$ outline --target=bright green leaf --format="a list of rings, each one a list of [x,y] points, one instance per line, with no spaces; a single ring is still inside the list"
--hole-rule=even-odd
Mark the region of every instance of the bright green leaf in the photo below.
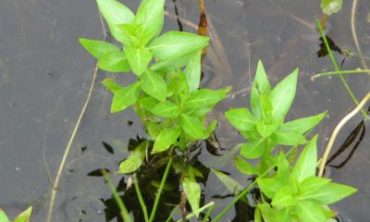
[[[265,149],[265,145],[264,144],[265,138],[262,138],[257,141],[255,141],[243,144],[241,147],[240,154],[244,157],[248,159],[255,159],[261,157]]]
[[[343,1],[344,0],[321,0],[321,2],[320,6],[322,10],[323,13],[330,16],[331,15],[340,11],[342,7]]]
[[[190,92],[196,91],[199,88],[201,76],[201,51],[199,51],[189,62],[184,71],[189,86]]]
[[[145,124],[146,127],[151,138],[154,139],[158,136],[161,131],[161,128],[158,123],[153,122],[149,121],[148,120]]]
[[[138,85],[139,84],[133,84],[126,87],[123,87],[114,93],[113,96],[111,108],[111,112],[114,113],[119,112],[124,110],[128,107],[136,103],[139,94]]]
[[[203,115],[208,112],[219,102],[226,97],[228,92],[231,90],[228,86],[227,88],[216,90],[206,89],[202,89],[192,92],[189,97],[186,101],[185,104],[185,108],[188,112],[189,113],[193,113],[193,112],[197,113],[198,116]]]
[[[148,142],[147,142],[143,141],[145,142],[140,143],[130,154],[128,158],[120,163],[119,170],[118,172],[124,174],[132,173],[138,169],[143,163],[145,156],[146,150],[148,147]]]
[[[298,133],[303,134],[315,127],[316,125],[320,123],[323,118],[325,117],[326,113],[327,112],[324,112],[319,114],[303,118],[298,119],[285,123],[280,127],[279,131],[293,132],[297,132]]]
[[[103,70],[105,71],[112,72],[128,72],[131,70],[125,54],[121,51],[117,52],[113,52],[109,54],[104,55],[98,59],[98,67]]]
[[[112,93],[114,93],[123,88],[123,86],[122,86],[115,81],[115,80],[111,78],[107,78],[105,79],[101,82],[104,87]]]
[[[280,189],[278,191],[274,196],[272,200],[272,206],[279,207],[286,207],[293,206],[297,204],[297,200],[294,194],[293,194],[290,186],[286,187],[283,187]]]
[[[234,160],[234,164],[237,169],[242,173],[248,175],[257,175],[259,173],[257,168],[243,158],[239,156],[236,156]]]
[[[269,204],[265,203],[261,204],[258,204],[258,209],[260,210],[264,220],[264,222],[280,222],[279,219],[281,218],[277,218],[277,210],[272,208],[271,207]]]
[[[174,118],[178,116],[180,113],[180,108],[175,104],[171,102],[167,101],[163,102],[162,102],[155,105],[150,111],[151,112],[156,115],[162,117],[170,118]]]
[[[152,58],[152,55],[148,48],[141,48],[127,47],[125,51],[128,61],[132,70],[136,75],[140,76],[147,68]]]
[[[187,54],[176,57],[174,57],[167,59],[158,61],[151,66],[151,70],[161,72],[171,72],[189,63],[189,62],[194,56],[202,50],[197,50],[199,51],[193,51]]]
[[[307,201],[300,201],[297,206],[296,205],[295,211],[298,217],[300,222],[327,222],[327,219],[324,212],[322,207],[319,205],[313,202]]]
[[[254,130],[255,128],[256,123],[256,119],[250,111],[246,108],[239,108],[237,109],[231,109],[226,112],[225,111],[225,116],[228,121],[237,129],[241,131],[247,131]]]
[[[199,206],[201,195],[201,188],[199,184],[195,181],[195,178],[193,178],[185,177],[182,182],[182,187],[186,195],[188,201],[191,207],[193,212],[199,210]],[[199,216],[199,213],[197,213],[197,216]]]
[[[272,113],[273,118],[284,118],[285,116],[288,112],[295,96],[296,90],[297,81],[298,73],[298,69],[295,69],[294,71],[278,83],[274,88],[271,93]]]
[[[299,182],[301,182],[307,178],[315,175],[317,164],[317,149],[316,144],[317,140],[317,136],[315,136],[304,148],[298,159],[292,172],[293,177]]]
[[[231,177],[220,171],[212,169],[212,171],[217,177],[225,186],[229,191],[235,194],[239,193],[243,188],[239,182],[235,180]]]
[[[98,59],[105,55],[115,52],[119,52],[120,50],[118,47],[110,43],[104,41],[94,40],[84,38],[80,38],[79,41],[82,46],[95,58]]]
[[[23,212],[16,217],[13,221],[14,222],[30,222],[30,218],[32,213],[32,207],[27,208],[24,212]]]
[[[181,125],[183,129],[191,138],[195,140],[200,139],[204,139],[207,137],[207,133],[203,123],[199,118],[191,116],[184,114],[182,114],[181,117]]]
[[[298,185],[299,189],[299,193],[300,199],[307,199],[308,196],[312,194],[315,194],[319,189],[328,184],[332,181],[329,179],[313,176],[307,178]]]
[[[252,112],[258,116],[260,113],[260,97],[259,99],[260,94],[264,94],[268,95],[271,91],[271,87],[266,74],[263,64],[261,60],[259,60],[257,66],[256,75],[252,86],[251,93],[251,100],[250,98]]]
[[[154,146],[153,147],[152,154],[165,151],[170,148],[171,145],[175,144],[177,140],[181,133],[181,129],[179,128],[166,128],[161,131],[155,140]]]
[[[10,222],[10,221],[5,212],[0,208],[0,222]]]
[[[143,75],[142,78],[142,85],[141,83],[142,90],[150,96],[155,98],[162,102],[165,101],[167,94],[167,87],[166,83],[161,75],[158,73],[147,70]]]
[[[127,36],[120,30],[119,25],[126,24],[128,24],[132,22],[134,18],[134,15],[131,10],[124,5],[118,1],[114,0],[97,0],[98,8],[102,15],[105,19],[106,20],[111,32],[115,39],[126,44],[130,43],[129,37]]]
[[[257,178],[257,183],[260,189],[263,193],[264,194],[271,199],[272,199],[277,192],[283,187],[283,183],[278,180],[279,179],[273,178]]]
[[[330,183],[326,185],[325,185],[315,192],[310,193],[305,195],[304,198],[311,201],[314,201],[323,205],[328,205],[336,202],[342,199],[351,195],[357,191],[355,188],[349,186],[336,183]]]
[[[274,132],[273,136],[274,140],[277,144],[286,145],[295,146],[306,143],[307,142],[304,136],[300,133],[298,133],[294,131],[288,132],[290,131],[282,131],[279,129],[278,131]]]
[[[152,38],[158,36],[163,28],[164,20],[164,6],[165,0],[143,0],[140,4],[136,14],[135,23],[140,25],[141,29],[138,34],[139,38],[141,41],[142,45],[146,45]]]
[[[266,123],[262,121],[260,121],[256,123],[256,128],[261,137],[266,138],[268,137],[275,132],[279,128],[282,123],[279,121],[277,121]]]
[[[186,55],[193,52],[198,51],[208,45],[209,39],[208,37],[200,36],[196,34],[185,32],[174,31],[170,31],[161,36],[153,41],[149,46],[150,49],[153,50],[154,57],[160,60],[165,60],[175,58]]]

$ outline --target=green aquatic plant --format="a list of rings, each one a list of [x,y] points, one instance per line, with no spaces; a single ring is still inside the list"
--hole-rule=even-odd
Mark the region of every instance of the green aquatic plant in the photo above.
[[[237,169],[248,176],[253,176],[254,180],[246,189],[242,189],[231,178],[225,179],[226,175],[218,176],[225,185],[238,188],[239,194],[236,199],[245,198],[246,194],[254,188],[259,188],[261,195],[256,199],[255,216],[255,221],[274,222],[296,221],[309,222],[326,222],[337,214],[327,206],[355,193],[356,189],[345,185],[334,183],[329,179],[315,176],[318,163],[317,158],[316,135],[312,140],[307,140],[307,133],[317,125],[324,117],[325,113],[285,122],[286,116],[295,97],[298,73],[297,69],[282,80],[272,89],[270,85],[263,64],[259,62],[252,88],[250,101],[252,109],[244,108],[231,109],[224,113],[229,122],[237,129],[247,142],[240,145],[240,155],[235,157],[234,162]],[[213,221],[219,221],[229,207],[226,207]],[[297,159],[297,150],[300,145],[306,145]]]
[[[320,6],[322,11],[325,15],[329,16],[340,11],[342,8],[343,0],[321,0]]]
[[[172,31],[161,34],[164,21],[164,0],[143,0],[139,6],[135,14],[123,4],[115,0],[97,0],[98,8],[108,25],[112,35],[122,46],[117,46],[108,42],[81,38],[80,43],[97,61],[98,67],[106,72],[135,74],[136,79],[133,83],[122,85],[112,78],[105,79],[101,82],[113,95],[110,111],[114,113],[120,112],[132,107],[143,123],[149,137],[149,141],[144,141],[135,148],[126,160],[122,161],[119,167],[119,172],[125,174],[134,172],[142,166],[148,153],[152,155],[168,151],[168,155],[172,155],[175,151],[187,156],[189,148],[199,140],[208,138],[217,125],[216,119],[206,124],[208,114],[216,104],[225,98],[230,90],[229,86],[219,90],[205,89],[199,89],[201,70],[201,57],[202,49],[208,45],[209,38],[192,33]],[[197,174],[193,167],[184,165],[181,169],[176,169],[182,173],[182,187],[187,196],[188,201],[193,211],[198,211],[201,193],[201,188],[196,180]]]
[[[17,216],[14,220],[10,220],[4,211],[0,208],[0,222],[12,222],[10,221],[17,222],[30,222],[30,218],[32,213],[32,207],[30,207],[28,208]]]

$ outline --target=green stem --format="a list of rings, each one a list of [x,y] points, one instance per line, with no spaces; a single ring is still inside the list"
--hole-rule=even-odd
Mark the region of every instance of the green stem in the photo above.
[[[132,221],[130,217],[126,207],[123,201],[120,197],[117,191],[110,178],[106,172],[103,172],[103,176],[109,187],[116,202],[120,210],[121,217],[123,218],[125,222],[130,222]]]
[[[370,70],[364,69],[357,69],[353,70],[342,70],[338,71],[324,72],[316,74],[311,77],[311,79],[313,82],[316,78],[326,76],[334,75],[349,74],[357,74],[364,73],[366,74],[370,72]]]
[[[156,213],[158,206],[161,194],[165,185],[166,180],[170,170],[172,163],[173,159],[171,156],[166,166],[166,168],[163,176],[159,187],[157,191],[155,199],[152,210],[150,215],[149,222],[151,222],[153,221],[156,214]]]
[[[138,198],[142,211],[144,216],[145,222],[148,222],[149,220],[148,215],[147,208],[143,199],[138,182],[137,183],[137,179],[135,176],[134,181],[134,183],[136,194]]]
[[[202,221],[203,222],[207,222],[208,220],[208,219],[213,211],[214,207],[214,203],[212,206],[210,206]]]
[[[337,72],[341,71],[330,48],[328,41],[324,32],[323,28],[318,20],[315,18],[316,25],[323,40],[329,56],[331,60],[336,72]],[[347,92],[350,96],[355,104],[358,106],[359,102],[353,93],[348,84],[342,75],[339,74],[340,79]],[[366,120],[368,118],[367,115],[366,111],[362,109],[363,110],[361,110]]]
[[[197,214],[203,211],[208,208],[211,209],[213,209],[214,203],[215,202],[211,202],[207,204],[195,211],[191,213],[186,216],[186,220],[188,220],[194,217],[196,217]],[[175,222],[181,222],[184,220],[180,219]]]
[[[224,218],[224,216],[236,203],[238,201],[248,194],[247,193],[257,184],[256,180],[255,180],[251,183],[235,197],[218,215],[217,213],[216,217],[210,222],[216,222]],[[259,176],[259,177],[263,177],[276,167],[276,164],[275,164],[272,166]]]

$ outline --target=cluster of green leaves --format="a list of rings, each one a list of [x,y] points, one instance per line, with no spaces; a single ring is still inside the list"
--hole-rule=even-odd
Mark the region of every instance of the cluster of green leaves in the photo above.
[[[32,207],[30,207],[24,211],[17,216],[13,221],[14,222],[29,222],[32,212]],[[0,222],[11,222],[11,221],[3,210],[0,207]]]
[[[209,38],[192,33],[171,31],[161,35],[164,21],[164,0],[143,0],[139,6],[135,14],[123,4],[115,0],[97,0],[98,8],[106,21],[114,38],[121,43],[122,47],[103,41],[81,38],[80,43],[92,56],[96,58],[98,67],[103,70],[115,73],[133,73],[138,79],[125,87],[111,78],[106,79],[101,82],[113,95],[111,109],[112,113],[120,112],[130,107],[134,109],[144,124],[152,142],[144,141],[132,152],[128,158],[120,163],[119,173],[133,173],[143,165],[145,156],[148,151],[152,154],[163,152],[175,148],[183,153],[192,144],[199,140],[208,138],[217,125],[216,120],[206,125],[207,115],[216,104],[226,97],[230,89],[229,87],[217,90],[205,89],[199,89],[201,70],[201,50],[208,45]],[[192,172],[185,169],[182,186],[193,209],[198,210],[201,191]]]
[[[343,1],[344,0],[321,0],[321,2],[320,6],[323,13],[329,16],[340,11],[342,7]]]
[[[255,221],[274,222],[290,222],[294,221],[311,222],[326,222],[336,214],[327,206],[354,193],[357,190],[351,187],[331,182],[331,180],[315,176],[317,165],[317,157],[316,136],[308,142],[305,135],[322,120],[326,113],[323,113],[283,123],[295,96],[298,71],[297,69],[282,80],[272,89],[268,80],[263,64],[259,61],[251,93],[251,111],[246,108],[231,109],[225,113],[227,119],[240,133],[248,141],[240,146],[240,155],[235,158],[234,162],[237,169],[250,176],[256,177],[257,185],[261,192],[261,197],[257,205],[255,213]],[[293,167],[297,146],[307,144]],[[238,187],[233,183],[228,182],[229,186]],[[218,175],[221,181],[227,181]],[[280,147],[279,151],[274,149]]]

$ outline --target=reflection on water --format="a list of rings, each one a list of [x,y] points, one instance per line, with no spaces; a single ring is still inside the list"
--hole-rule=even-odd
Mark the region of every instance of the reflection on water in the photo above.
[[[33,221],[44,221],[51,178],[54,178],[66,142],[74,125],[88,90],[94,62],[78,44],[77,38],[81,36],[99,39],[101,31],[95,3],[86,1],[48,0],[2,0],[0,4],[0,135],[0,204],[12,216],[32,204],[35,210]],[[227,107],[245,106],[248,102],[248,91],[258,58],[263,60],[272,82],[276,82],[296,66],[300,67],[300,79],[298,92],[291,118],[315,114],[327,109],[329,114],[319,130],[322,148],[337,122],[354,106],[337,77],[323,77],[311,83],[311,74],[334,69],[327,57],[318,58],[316,54],[320,46],[320,40],[315,32],[313,17],[320,17],[320,8],[316,1],[223,0],[207,2],[208,17],[213,27],[211,35],[213,40],[206,64],[203,85],[210,87],[233,85],[234,96],[223,102],[213,114],[221,122],[216,134],[220,148],[230,148],[242,139],[223,120],[222,113]],[[105,168],[115,171],[121,159],[127,156],[127,143],[131,137],[146,136],[133,111],[111,115],[108,109],[111,97],[98,83],[70,155],[59,191],[54,221],[106,221],[104,211],[111,194],[101,178],[86,176],[92,170]],[[370,215],[367,209],[370,196],[370,173],[367,169],[370,164],[370,138],[367,131],[363,140],[346,166],[338,170],[332,168],[332,175],[337,181],[347,183],[359,188],[358,194],[335,206],[348,221],[367,221]],[[351,69],[361,67],[353,42],[349,24],[351,1],[345,1],[343,11],[329,19],[332,28],[327,33],[339,49],[352,52],[342,65],[342,69]],[[370,2],[360,1],[357,13],[358,36],[367,60],[370,47],[369,34],[370,26],[366,19],[370,9]],[[197,1],[177,0],[178,15],[197,25]],[[355,95],[361,98],[369,89],[369,78],[361,75],[354,75],[346,78]],[[206,183],[204,201],[209,202],[215,194],[223,196],[228,194],[214,175],[210,175]],[[361,120],[360,115],[346,126],[336,144],[337,149]],[[202,152],[200,160],[210,166],[216,166],[215,161],[224,161],[206,152]],[[221,169],[231,173],[244,184],[249,182],[236,172],[231,172],[231,163],[227,162]],[[167,29],[177,29],[176,20],[167,19]],[[232,198],[226,198],[217,205],[215,211],[219,211]],[[124,0],[131,7],[136,8],[137,0]],[[229,213],[229,218],[241,218],[238,209],[235,217],[234,211]],[[167,10],[174,14],[172,1],[168,1]],[[100,72],[98,81],[111,74]],[[346,56],[335,53],[338,63]],[[123,81],[133,81],[128,76],[118,76]],[[112,178],[117,185],[121,179],[117,176]],[[193,29],[184,23],[185,31]],[[114,147],[114,156],[109,152]],[[370,127],[367,120],[365,127]]]

